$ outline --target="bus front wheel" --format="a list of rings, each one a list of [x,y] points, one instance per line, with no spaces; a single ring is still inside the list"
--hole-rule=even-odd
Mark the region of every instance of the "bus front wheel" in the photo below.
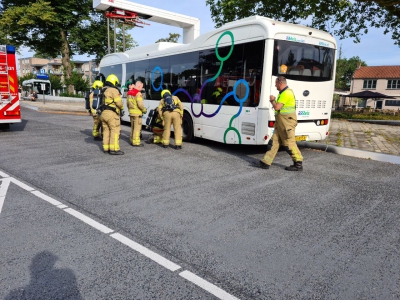
[[[193,141],[194,137],[193,128],[193,122],[191,116],[187,113],[185,112],[182,119],[182,137],[183,141],[188,142],[189,142]]]

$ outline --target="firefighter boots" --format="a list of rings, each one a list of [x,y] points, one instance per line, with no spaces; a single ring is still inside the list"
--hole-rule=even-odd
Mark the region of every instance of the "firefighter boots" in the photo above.
[[[116,151],[110,151],[109,154],[114,155],[124,155],[124,152],[120,150]]]
[[[264,169],[269,169],[270,165],[269,165],[265,163],[261,160],[258,162],[256,162],[254,163],[256,167],[258,167]]]
[[[289,166],[290,167],[286,167],[285,170],[292,171],[302,171],[303,169],[301,160],[300,162],[294,162],[294,164]]]

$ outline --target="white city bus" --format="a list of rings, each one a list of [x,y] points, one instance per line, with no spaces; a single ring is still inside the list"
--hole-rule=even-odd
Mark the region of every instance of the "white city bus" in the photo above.
[[[51,95],[51,83],[49,80],[41,79],[30,79],[22,82],[22,97],[29,97],[30,93],[31,95],[34,90],[35,92],[36,90],[37,94]],[[45,89],[43,91],[42,88],[42,84],[44,84]]]
[[[144,102],[149,111],[158,106],[162,89],[168,89],[182,100],[185,109],[182,126],[184,140],[189,141],[196,137],[232,144],[266,144],[272,136],[274,121],[274,112],[269,101],[269,96],[278,94],[275,85],[276,76],[282,75],[286,77],[289,86],[295,93],[298,118],[298,125],[296,129],[296,139],[303,141],[325,139],[328,134],[334,87],[336,43],[331,34],[304,26],[281,22],[259,16],[255,16],[228,23],[212,32],[201,35],[190,44],[160,43],[133,49],[125,52],[106,55],[100,62],[100,73],[106,77],[110,74],[114,74],[119,78],[122,85],[128,80],[141,79],[144,83]],[[216,98],[212,96],[217,89],[220,95]],[[129,121],[129,115],[125,114],[123,121]]]

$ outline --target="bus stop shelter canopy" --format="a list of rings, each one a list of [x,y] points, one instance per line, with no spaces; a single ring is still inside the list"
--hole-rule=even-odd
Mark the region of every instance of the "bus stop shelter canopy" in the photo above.
[[[381,98],[394,99],[395,97],[390,96],[377,92],[367,90],[361,92],[353,93],[345,95],[345,97],[353,97],[367,99],[379,99]]]

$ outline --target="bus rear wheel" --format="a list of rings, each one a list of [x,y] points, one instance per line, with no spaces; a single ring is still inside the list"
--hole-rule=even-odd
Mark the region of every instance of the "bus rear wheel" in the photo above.
[[[190,142],[194,140],[193,123],[191,116],[187,113],[185,112],[182,119],[182,137],[183,141],[188,142]]]

